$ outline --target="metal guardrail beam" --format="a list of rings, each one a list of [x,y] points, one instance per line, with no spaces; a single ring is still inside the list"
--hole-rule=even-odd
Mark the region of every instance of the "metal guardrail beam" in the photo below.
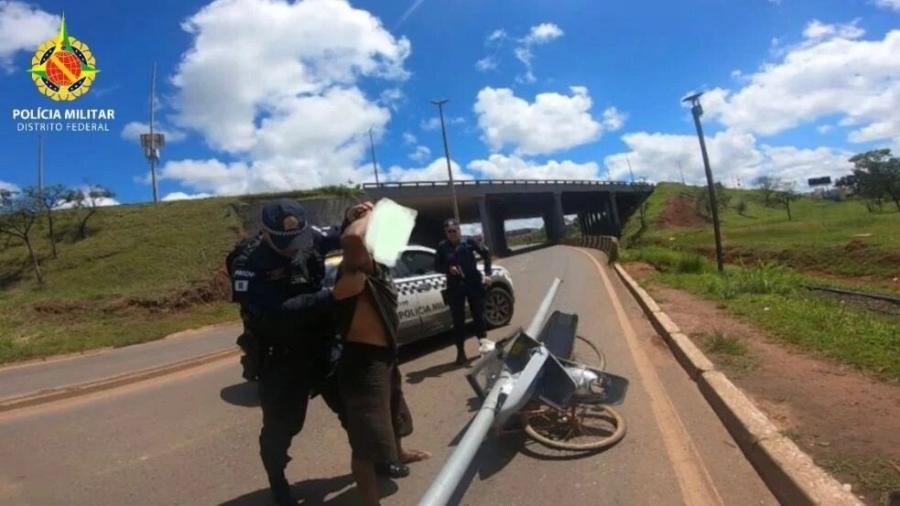
[[[506,185],[574,185],[597,186],[619,186],[642,187],[653,187],[653,183],[639,182],[595,180],[536,179],[490,179],[486,180],[467,180],[455,181],[454,186],[483,186]],[[449,181],[418,181],[398,182],[364,183],[362,188],[407,188],[449,186]]]

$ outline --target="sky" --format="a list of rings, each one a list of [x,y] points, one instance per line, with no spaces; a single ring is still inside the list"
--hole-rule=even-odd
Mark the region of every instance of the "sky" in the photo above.
[[[447,172],[434,98],[448,98],[444,111],[455,178],[558,178],[704,182],[702,160],[690,111],[680,101],[687,93],[705,90],[703,123],[715,178],[728,186],[748,186],[758,175],[778,176],[807,191],[806,178],[847,174],[851,154],[877,148],[900,148],[900,0],[701,0],[669,1],[407,0],[399,1],[286,0],[40,1],[0,1],[0,188],[20,189],[36,183],[38,134],[19,131],[12,111],[45,108],[115,109],[108,132],[44,132],[45,182],[77,186],[101,184],[115,191],[115,203],[151,201],[148,166],[136,137],[148,127],[151,64],[158,64],[156,127],[167,135],[158,168],[160,194],[165,200],[373,182],[368,130],[374,133],[380,181],[446,180]],[[39,44],[56,35],[64,13],[69,34],[88,44],[100,71],[89,91],[73,102],[53,102],[39,93],[30,76],[31,60]]]

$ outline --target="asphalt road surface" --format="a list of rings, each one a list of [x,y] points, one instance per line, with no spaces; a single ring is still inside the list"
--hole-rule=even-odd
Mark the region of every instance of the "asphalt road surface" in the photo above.
[[[579,332],[605,351],[608,370],[632,381],[621,411],[627,421],[628,432],[623,441],[604,452],[579,459],[551,450],[513,434],[490,438],[482,447],[457,499],[462,504],[484,505],[713,504],[777,504],[691,381],[643,317],[637,305],[597,253],[561,245],[500,260],[513,274],[517,297],[515,325],[526,326],[554,276],[564,281],[553,307],[580,315]],[[237,359],[228,359],[166,377],[84,397],[0,414],[0,505],[142,505],[269,504],[265,476],[258,458],[257,437],[261,419],[253,384],[242,383]],[[404,350],[405,392],[415,420],[416,432],[406,440],[406,446],[431,450],[433,459],[413,465],[411,477],[383,484],[384,505],[415,505],[463,433],[477,403],[460,369],[450,365],[455,352],[445,335]],[[349,447],[336,419],[318,398],[311,404],[306,426],[294,443],[287,475],[306,504],[357,504],[349,465]],[[507,335],[512,328],[493,330],[494,339]]]

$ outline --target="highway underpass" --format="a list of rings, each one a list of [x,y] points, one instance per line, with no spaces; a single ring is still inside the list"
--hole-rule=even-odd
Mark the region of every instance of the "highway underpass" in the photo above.
[[[505,220],[540,217],[545,222],[548,240],[557,244],[565,235],[565,215],[577,215],[582,234],[620,236],[622,225],[627,219],[653,191],[653,184],[586,180],[493,179],[489,180],[462,180],[454,183],[462,223],[480,223],[485,241],[492,250],[500,254],[509,253],[504,226]],[[419,212],[412,241],[433,247],[442,237],[441,223],[453,214],[451,191],[448,181],[417,181],[413,182],[390,182],[364,185],[365,193],[373,200],[386,197]]]

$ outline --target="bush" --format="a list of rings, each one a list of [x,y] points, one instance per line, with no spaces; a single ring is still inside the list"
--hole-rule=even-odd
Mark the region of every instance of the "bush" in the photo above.
[[[643,261],[651,264],[659,270],[666,272],[685,273],[697,274],[709,270],[709,262],[703,257],[695,254],[682,252],[663,248],[654,247],[650,248],[644,248],[628,254],[626,258]]]

